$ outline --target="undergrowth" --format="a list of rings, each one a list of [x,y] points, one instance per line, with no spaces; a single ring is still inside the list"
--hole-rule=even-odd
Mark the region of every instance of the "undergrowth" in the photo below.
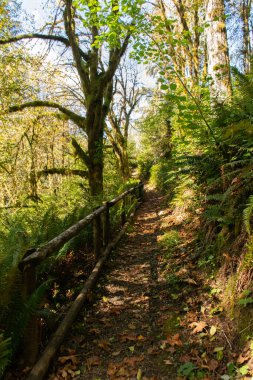
[[[41,302],[45,297],[46,293],[56,292],[57,280],[51,277],[55,275],[54,268],[56,264],[59,268],[68,253],[83,250],[92,250],[92,226],[90,225],[76,237],[72,239],[51,257],[45,260],[38,268],[38,287],[29,299],[23,302],[23,293],[22,276],[18,266],[20,261],[28,249],[40,247],[94,210],[104,200],[100,199],[92,199],[78,182],[67,180],[64,186],[50,195],[41,195],[38,203],[29,202],[28,207],[21,207],[14,209],[1,209],[0,235],[0,287],[2,295],[0,301],[0,376],[2,375],[6,367],[10,362],[12,357],[19,348],[22,341],[23,333],[32,315],[40,310],[43,315],[43,319],[47,319],[51,316],[44,315],[48,309],[41,309]],[[104,196],[110,199],[131,187],[137,185],[138,181],[134,180],[122,185],[115,178],[115,173],[111,171],[107,180]],[[113,229],[118,229],[121,221],[121,214],[124,207],[121,202],[110,210]],[[130,214],[135,204],[131,196],[128,196],[124,205],[126,216]]]

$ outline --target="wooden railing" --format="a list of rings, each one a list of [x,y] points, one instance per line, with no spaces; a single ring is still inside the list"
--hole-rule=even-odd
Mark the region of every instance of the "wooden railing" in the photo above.
[[[51,256],[66,244],[70,240],[84,230],[88,225],[93,224],[93,248],[96,264],[87,282],[94,284],[97,278],[103,264],[110,251],[120,238],[122,234],[120,233],[114,239],[111,228],[110,208],[122,201],[121,215],[120,216],[122,227],[126,222],[126,199],[130,194],[132,203],[143,200],[143,184],[141,181],[138,185],[126,191],[114,199],[106,202],[89,215],[76,223],[44,245],[36,249],[28,250],[19,264],[19,267],[23,274],[24,296],[24,301],[28,300],[37,287],[37,266],[47,258]],[[39,337],[38,321],[35,315],[30,320],[29,324],[25,332],[24,341],[24,356],[25,364],[29,366],[34,364],[38,355],[40,342]],[[80,307],[80,301],[76,308],[75,313],[79,311]],[[73,312],[69,312],[71,321],[73,322]],[[56,335],[57,345],[59,344],[58,332]],[[85,284],[82,294],[87,293]],[[28,377],[30,378],[39,378],[39,374],[37,377]],[[65,319],[68,319],[66,315]]]

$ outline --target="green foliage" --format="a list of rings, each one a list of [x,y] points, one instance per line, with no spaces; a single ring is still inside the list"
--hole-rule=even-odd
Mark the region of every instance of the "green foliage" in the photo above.
[[[47,281],[42,284],[35,290],[26,303],[22,303],[22,289],[20,286],[15,288],[15,295],[9,302],[1,311],[0,318],[0,322],[2,326],[4,322],[5,331],[3,335],[0,335],[0,375],[2,375],[6,367],[9,363],[12,357],[16,352],[19,346],[22,341],[24,331],[27,326],[32,315],[36,313],[39,307],[47,289],[51,281]]]
[[[11,345],[14,353],[18,348],[22,340],[23,334],[27,326],[32,315],[36,314],[37,311],[40,305],[51,282],[51,280],[47,280],[47,281],[43,283],[36,289],[25,303],[20,303],[20,309],[16,309],[16,311],[9,319],[7,325],[5,334],[11,336]],[[15,305],[11,305],[12,312],[15,312]]]
[[[244,306],[246,306],[253,303],[253,298],[249,297],[247,298],[243,298],[238,301],[238,304]]]
[[[82,12],[80,17],[85,28],[89,28],[96,27],[99,31],[93,44],[94,47],[98,48],[105,42],[110,48],[119,46],[120,40],[125,38],[127,33],[131,32],[132,34],[137,33],[134,23],[138,23],[139,27],[144,20],[141,11],[143,0],[127,1],[120,1],[115,4],[113,1],[106,2],[95,0],[90,1],[82,0],[75,0],[74,5]]]
[[[189,377],[189,376],[196,368],[196,367],[192,362],[188,362],[186,363],[181,365],[178,371],[178,374],[184,376]]]
[[[174,248],[180,243],[181,239],[181,238],[178,231],[173,229],[172,228],[171,230],[162,235],[159,240],[159,245],[160,243],[162,247],[167,248],[169,249],[167,250],[171,250]]]
[[[11,346],[11,340],[10,338],[4,339],[3,335],[1,333],[0,338],[0,375],[1,377],[4,373],[5,369],[10,362],[11,357],[12,353]]]
[[[253,195],[251,195],[248,200],[248,203],[246,207],[243,211],[243,219],[246,230],[250,236],[251,230],[250,222],[253,211]]]
[[[198,370],[196,366],[192,362],[188,362],[181,365],[180,366],[178,370],[178,375],[181,376],[185,377],[185,378],[190,380],[201,379],[205,377],[206,375],[205,371],[201,370]]]
[[[150,184],[157,188],[161,189],[162,190],[168,189],[168,177],[171,166],[171,164],[164,160],[156,164],[151,167],[150,174]]]

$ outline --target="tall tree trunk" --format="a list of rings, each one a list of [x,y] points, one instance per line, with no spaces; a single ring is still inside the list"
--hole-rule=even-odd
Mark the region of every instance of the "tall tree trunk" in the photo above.
[[[230,73],[230,65],[228,49],[227,35],[226,30],[224,0],[207,0],[206,5],[206,20],[209,26],[206,30],[206,35],[208,59],[208,74],[211,76],[212,80],[210,87],[212,102],[215,103],[222,103],[231,97],[232,91]]]
[[[97,95],[98,96],[93,96],[87,108],[86,124],[86,128],[88,137],[88,155],[89,163],[88,167],[90,192],[92,196],[100,195],[103,191],[103,137],[104,123],[102,114],[103,96]]]
[[[242,51],[243,55],[243,60],[244,72],[247,73],[250,71],[250,58],[251,52],[250,33],[250,29],[249,22],[251,10],[251,0],[243,0],[241,11],[241,16],[243,24],[242,30],[243,36],[243,47]]]
[[[111,131],[106,127],[106,133],[109,140],[113,148],[114,153],[117,159],[119,169],[123,180],[126,181],[130,178],[129,157],[128,158],[127,145],[127,139],[125,140],[118,127],[118,130],[115,128],[113,132]]]

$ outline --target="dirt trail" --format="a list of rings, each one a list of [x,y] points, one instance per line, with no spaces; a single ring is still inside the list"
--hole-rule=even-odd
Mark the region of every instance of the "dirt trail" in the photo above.
[[[197,259],[202,251],[201,241],[197,239],[201,223],[198,213],[187,209],[187,204],[178,205],[172,204],[168,209],[168,200],[152,190],[147,190],[145,200],[138,211],[133,224],[113,254],[109,258],[102,276],[92,297],[92,305],[88,305],[76,322],[67,340],[63,345],[47,380],[181,380],[190,379],[217,380],[221,378],[250,379],[243,376],[246,372],[250,374],[251,364],[243,365],[249,356],[250,348],[246,347],[242,357],[238,337],[234,334],[233,323],[227,316],[216,292],[217,284],[212,284],[213,272],[208,260],[205,264],[206,255],[201,256],[201,261]]]
[[[134,222],[129,231],[109,260],[106,266],[104,275],[97,286],[95,300],[91,308],[83,312],[76,323],[68,342],[64,344],[63,351],[52,376],[48,377],[55,379],[63,377],[89,380],[124,379],[160,379],[176,379],[176,375],[171,365],[165,364],[169,354],[160,349],[163,332],[164,311],[168,309],[170,301],[170,294],[168,286],[161,274],[161,268],[159,262],[159,247],[157,243],[157,237],[160,233],[160,226],[162,219],[166,214],[166,209],[162,210],[163,203],[163,197],[154,192],[149,190],[146,195],[146,199],[138,211]],[[75,369],[71,377],[71,366]],[[77,364],[79,368],[76,372]]]

